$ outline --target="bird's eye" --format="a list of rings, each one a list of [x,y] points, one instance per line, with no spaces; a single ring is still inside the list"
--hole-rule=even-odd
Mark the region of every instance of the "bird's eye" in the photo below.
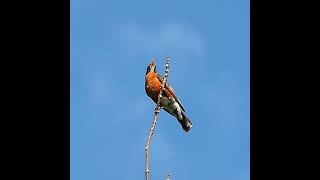
[[[147,75],[150,71],[150,66],[148,66],[147,69],[146,73]]]
[[[156,69],[156,65],[154,68],[154,72],[156,73],[157,72]]]

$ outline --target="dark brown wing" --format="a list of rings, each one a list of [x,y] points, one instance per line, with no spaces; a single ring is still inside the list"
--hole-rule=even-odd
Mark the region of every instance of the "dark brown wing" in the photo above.
[[[184,112],[185,112],[185,111],[181,103],[175,94],[175,92],[173,88],[172,88],[168,82],[166,82],[165,87],[166,93],[169,97],[171,95],[174,99],[175,97],[176,103],[177,101]],[[163,79],[161,75],[159,74],[157,74],[158,81],[159,80],[162,84],[163,80]]]

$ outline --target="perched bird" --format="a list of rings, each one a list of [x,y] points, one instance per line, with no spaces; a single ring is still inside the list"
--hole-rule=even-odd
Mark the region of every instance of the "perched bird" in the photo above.
[[[162,97],[160,100],[160,107],[161,107],[170,114],[176,117],[176,118],[181,125],[184,131],[188,132],[192,126],[192,122],[189,120],[185,114],[185,111],[178,98],[177,98],[173,89],[169,84],[167,81],[165,84],[164,91],[162,91]],[[147,68],[145,79],[145,90],[148,96],[156,103],[157,103],[159,92],[160,94],[160,88],[163,81],[163,79],[161,75],[157,73],[156,69],[156,65],[154,61],[152,61],[152,62]]]

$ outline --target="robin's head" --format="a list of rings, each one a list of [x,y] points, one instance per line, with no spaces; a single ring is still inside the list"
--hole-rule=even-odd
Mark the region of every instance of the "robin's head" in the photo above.
[[[154,60],[150,63],[152,64],[149,64],[147,68],[146,75],[150,72],[152,72],[156,73],[157,72],[156,69],[156,65]]]

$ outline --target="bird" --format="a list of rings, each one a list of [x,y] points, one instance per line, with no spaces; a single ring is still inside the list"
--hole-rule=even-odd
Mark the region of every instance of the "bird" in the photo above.
[[[160,99],[160,107],[164,109],[167,112],[176,118],[182,127],[185,132],[187,132],[191,129],[192,125],[192,123],[188,117],[186,116],[185,111],[174,90],[167,81],[164,86],[164,90],[162,92],[162,96]],[[154,62],[154,59],[147,67],[147,68],[145,76],[145,90],[147,95],[157,104],[158,97],[160,92],[161,85],[163,81],[163,77],[159,74],[157,73],[155,60]]]

